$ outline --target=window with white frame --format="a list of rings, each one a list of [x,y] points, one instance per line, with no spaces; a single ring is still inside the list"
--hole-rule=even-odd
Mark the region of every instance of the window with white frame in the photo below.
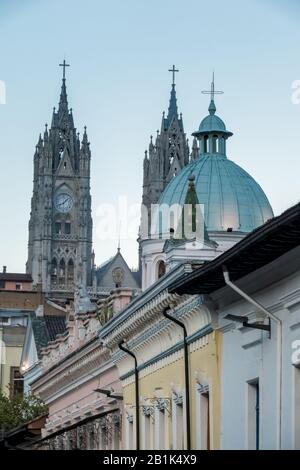
[[[197,449],[204,450],[211,450],[210,429],[210,395],[209,388],[208,384],[197,384],[196,389],[196,443]]]
[[[164,399],[159,398],[156,400],[155,413],[155,449],[161,450],[169,448],[166,441],[166,421],[168,417],[168,402]]]
[[[152,438],[153,416],[153,408],[150,404],[149,406],[145,405],[144,405],[142,409],[143,413],[143,443],[142,445],[143,449],[147,450],[151,450],[153,448],[152,445]]]
[[[126,450],[130,450],[134,449],[134,423],[133,412],[131,411],[127,411],[126,415],[125,428],[125,440]]]
[[[260,447],[260,386],[258,378],[247,382],[246,391],[246,448],[250,450],[258,450]]]
[[[121,430],[121,419],[119,414],[114,414],[112,417],[112,424],[113,428],[112,435],[112,448],[113,450],[117,450],[120,448]]]
[[[294,385],[293,390],[294,398],[293,396],[294,406],[294,411],[293,415],[294,423],[294,443],[293,448],[296,450],[300,450],[300,365],[297,365],[299,366],[293,368],[294,370]]]
[[[174,392],[173,397],[172,410],[172,433],[173,449],[180,450],[184,449],[184,415],[183,402],[183,398],[182,394],[175,394]]]

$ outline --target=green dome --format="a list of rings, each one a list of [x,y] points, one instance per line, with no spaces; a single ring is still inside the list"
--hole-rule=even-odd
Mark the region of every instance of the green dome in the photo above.
[[[208,116],[204,118],[200,124],[199,128],[199,132],[203,132],[206,133],[215,131],[217,132],[221,131],[226,132],[226,127],[222,119],[215,115],[208,115]]]
[[[161,196],[159,204],[166,204],[170,206],[174,204],[184,204],[189,182],[189,176],[192,172],[195,177],[195,187],[199,203],[204,205],[204,217],[206,225],[208,231],[225,231],[230,230],[244,232],[250,232],[264,223],[274,215],[271,206],[260,185],[243,169],[223,155],[217,153],[213,154],[202,154],[199,158],[182,169],[179,174],[170,181]],[[168,226],[162,229],[168,233]]]

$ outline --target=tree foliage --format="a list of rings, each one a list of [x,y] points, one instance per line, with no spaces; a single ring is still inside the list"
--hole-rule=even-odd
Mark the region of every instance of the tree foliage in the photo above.
[[[38,397],[31,395],[24,396],[20,395],[10,398],[6,396],[0,390],[0,431],[6,432],[18,427],[27,422],[47,413],[48,409],[44,402]]]

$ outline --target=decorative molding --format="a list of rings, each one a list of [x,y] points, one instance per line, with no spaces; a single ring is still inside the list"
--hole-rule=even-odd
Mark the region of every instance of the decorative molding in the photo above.
[[[162,368],[182,358],[183,356],[183,348],[184,342],[180,341],[167,350],[155,356],[148,361],[138,366],[138,370],[140,371],[140,378]],[[197,335],[194,335],[193,342],[189,344],[189,351],[190,353],[202,347],[207,345],[209,341],[209,334],[213,331],[209,325],[198,332]],[[125,380],[134,375],[134,369],[132,369],[120,377],[120,380]],[[128,385],[130,382],[125,384]]]

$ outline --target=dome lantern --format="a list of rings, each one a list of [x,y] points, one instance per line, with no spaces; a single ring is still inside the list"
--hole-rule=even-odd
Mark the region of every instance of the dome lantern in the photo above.
[[[214,79],[214,73],[211,85],[211,91],[202,91],[203,94],[210,94],[211,96],[210,104],[208,109],[209,113],[201,122],[198,130],[191,134],[199,140],[199,151],[200,155],[207,154],[219,154],[226,156],[226,139],[234,134],[227,130],[224,121],[216,115],[216,108],[214,100],[215,94],[221,94],[224,92],[215,90]]]

